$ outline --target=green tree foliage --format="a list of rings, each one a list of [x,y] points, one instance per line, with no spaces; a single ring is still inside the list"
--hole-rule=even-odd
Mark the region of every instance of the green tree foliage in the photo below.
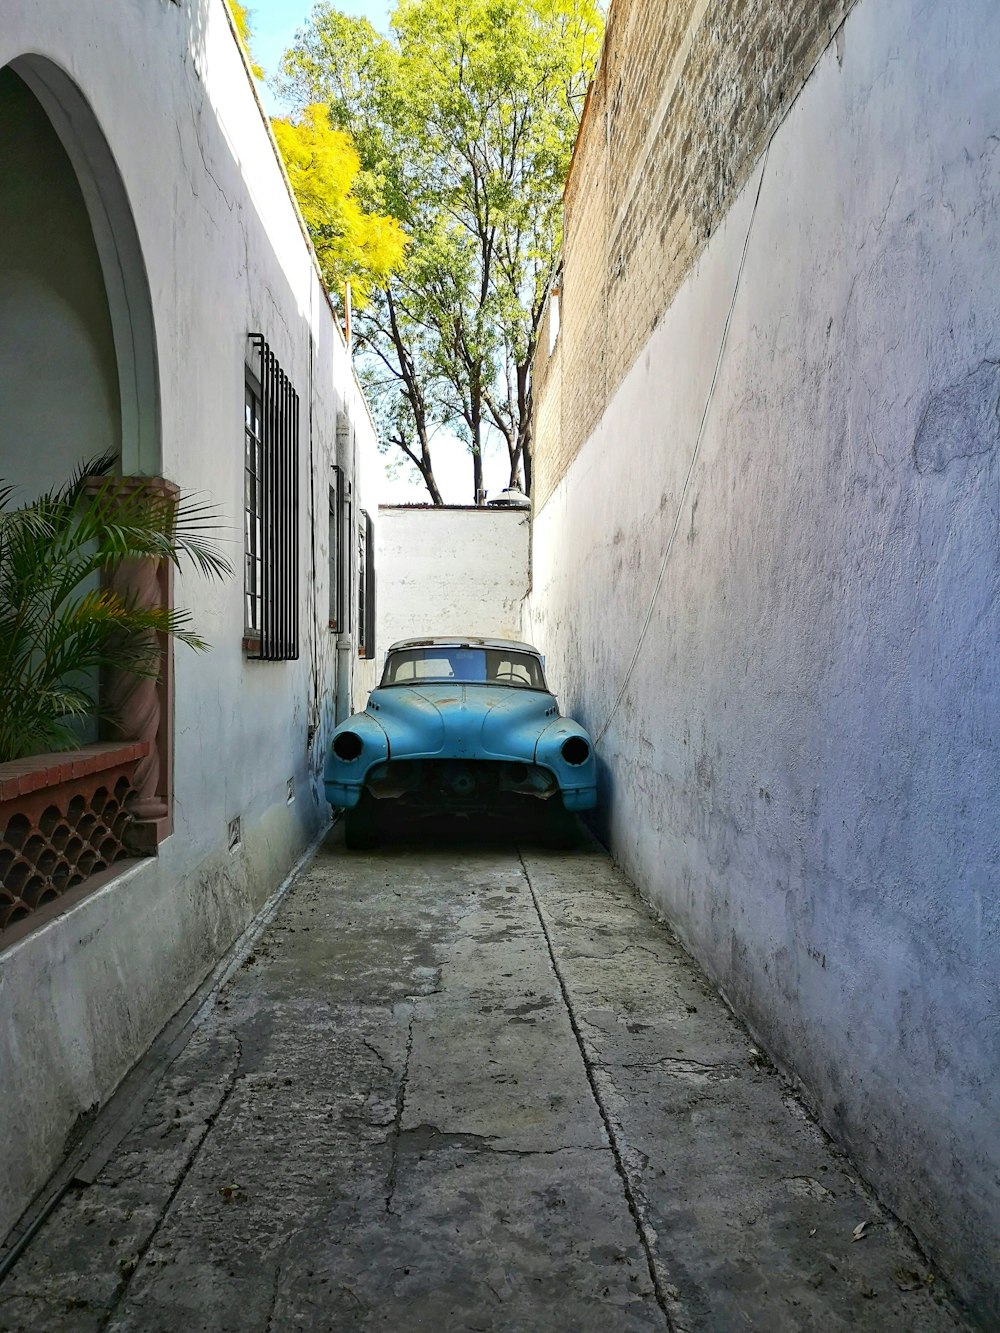
[[[362,164],[356,189],[366,206],[396,218],[411,238],[402,265],[373,297],[358,326],[366,379],[386,444],[399,448],[420,471],[434,500],[440,502],[431,461],[431,441],[438,427],[453,429],[465,439],[472,455],[474,492],[482,487],[482,448],[492,435],[505,440],[512,482],[530,482],[531,362],[561,239],[561,198],[585,95],[599,52],[603,17],[594,0],[398,0],[389,37],[380,36],[369,24],[321,3],[283,62],[282,92],[301,107],[323,101],[335,126],[351,133]]]
[[[263,80],[265,76],[263,68],[254,61],[251,51],[252,29],[248,9],[238,0],[228,0],[229,7],[241,42],[246,53],[252,72],[257,79]]]
[[[361,310],[368,304],[373,287],[382,287],[401,262],[407,238],[397,219],[365,211],[354,190],[361,164],[349,133],[332,127],[327,105],[320,103],[306,106],[295,119],[273,119],[272,127],[304,219],[310,233],[324,277],[331,290],[339,295],[350,281],[354,305]]]
[[[209,577],[224,577],[232,572],[229,562],[219,553],[209,535],[215,525],[215,514],[203,505],[173,498],[154,490],[126,486],[109,472],[115,461],[109,456],[85,463],[70,482],[19,508],[11,508],[12,487],[0,485],[0,763],[49,749],[62,749],[78,744],[73,719],[107,716],[95,688],[96,673],[103,668],[155,676],[159,663],[159,635],[172,635],[197,650],[208,646],[190,628],[190,613],[177,609],[141,606],[107,580],[122,561],[167,560],[178,566],[183,556]]]

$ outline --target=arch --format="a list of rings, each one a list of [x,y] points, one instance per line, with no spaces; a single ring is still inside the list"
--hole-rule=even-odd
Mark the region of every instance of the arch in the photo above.
[[[85,201],[102,270],[110,314],[118,374],[121,416],[121,468],[124,475],[161,476],[162,462],[159,377],[155,326],[146,268],[127,192],[113,155],[87,99],[69,75],[47,57],[25,53],[6,65],[27,85],[45,111],[72,164]]]

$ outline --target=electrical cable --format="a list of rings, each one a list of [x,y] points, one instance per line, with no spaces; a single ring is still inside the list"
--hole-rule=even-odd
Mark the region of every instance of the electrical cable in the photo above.
[[[742,278],[768,161],[773,134],[773,130],[764,151],[758,183],[729,309],[726,319],[712,378],[701,418],[695,444],[679,498],[672,527],[634,651],[620,688],[609,713],[595,738],[595,748],[601,743],[625,695],[649,629],[666,568],[679,527],[688,492],[699,454],[722,363]]]

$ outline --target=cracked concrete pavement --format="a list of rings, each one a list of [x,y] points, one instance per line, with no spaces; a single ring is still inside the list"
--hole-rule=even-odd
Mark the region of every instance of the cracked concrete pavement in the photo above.
[[[566,854],[471,839],[400,841],[374,854],[347,854],[335,829],[300,874],[272,919],[163,1074],[93,1185],[70,1189],[0,1288],[0,1329],[69,1333],[187,1330],[488,1330],[492,1333],[636,1333],[640,1330],[943,1330],[964,1326],[911,1239],[874,1201],[676,943],[593,843]]]

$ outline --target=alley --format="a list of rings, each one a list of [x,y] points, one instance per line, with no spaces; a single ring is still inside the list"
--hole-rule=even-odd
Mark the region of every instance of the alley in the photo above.
[[[0,1327],[9,1330],[389,1330],[594,1331],[774,1329],[935,1330],[961,1327],[912,1242],[876,1205],[674,941],[593,843],[566,854],[506,843],[400,842],[372,855],[347,855],[337,828],[303,869],[265,927],[179,1039],[136,1118],[90,1186],[73,1185],[0,1288]]]

